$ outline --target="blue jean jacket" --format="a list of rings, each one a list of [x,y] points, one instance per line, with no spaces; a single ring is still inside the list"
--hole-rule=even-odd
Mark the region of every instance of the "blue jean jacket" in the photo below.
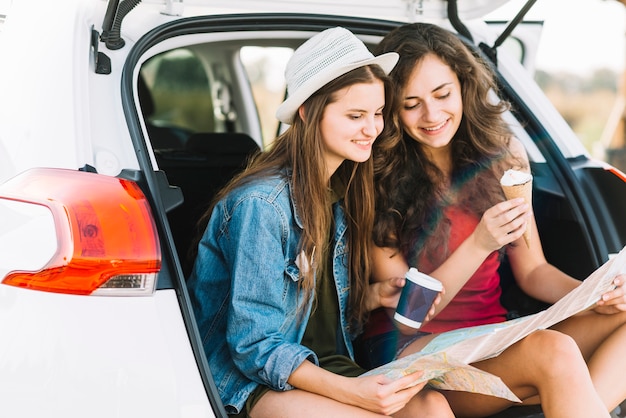
[[[249,396],[260,383],[279,391],[294,389],[286,380],[306,358],[318,365],[317,355],[300,343],[306,328],[312,305],[312,297],[305,301],[298,289],[299,271],[306,266],[306,258],[297,253],[302,230],[302,225],[291,197],[289,179],[285,174],[257,179],[233,191],[216,205],[201,241],[192,273],[187,282],[197,322],[212,375],[227,412],[239,412]],[[348,325],[348,257],[345,239],[346,225],[344,212],[338,203],[333,208],[335,223],[332,270],[339,300],[342,333],[349,355],[353,359],[353,350]]]

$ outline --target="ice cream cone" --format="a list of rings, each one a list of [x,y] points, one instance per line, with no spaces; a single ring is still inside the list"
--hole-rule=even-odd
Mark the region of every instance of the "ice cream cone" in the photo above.
[[[525,182],[511,185],[505,184],[501,181],[501,186],[504,192],[506,198],[509,200],[520,197],[523,197],[528,205],[532,205],[532,177],[526,173],[523,174],[526,176]],[[523,235],[524,240],[528,248],[530,248],[531,231],[527,224],[525,231]],[[510,172],[511,170],[506,171]]]

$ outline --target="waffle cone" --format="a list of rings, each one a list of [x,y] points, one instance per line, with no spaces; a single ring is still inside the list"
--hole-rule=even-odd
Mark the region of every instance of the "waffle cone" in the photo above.
[[[501,186],[508,201],[509,200],[520,197],[524,198],[527,204],[532,205],[532,180],[525,183],[511,186]],[[528,248],[530,248],[531,231],[527,224],[526,230],[523,235],[524,240]]]

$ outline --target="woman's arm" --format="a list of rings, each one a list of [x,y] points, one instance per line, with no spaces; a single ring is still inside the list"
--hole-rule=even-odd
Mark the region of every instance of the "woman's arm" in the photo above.
[[[528,295],[541,301],[552,304],[564,296],[570,291],[582,283],[563,272],[547,262],[544,255],[538,236],[536,224],[533,217],[529,222],[531,230],[531,248],[529,249],[523,240],[517,240],[516,245],[508,248],[507,253],[513,274],[521,290]]]
[[[443,310],[491,253],[510,243],[518,240],[525,245],[521,239],[527,223],[531,215],[531,207],[520,198],[498,203],[484,213],[478,225],[471,235],[457,248],[445,262],[429,274],[443,283],[445,291],[441,296],[441,301],[436,306],[436,312]],[[378,253],[374,252],[372,259],[373,264],[374,278],[379,281],[397,276],[403,268],[405,273],[409,266],[401,255],[393,255],[393,249],[377,249]],[[528,161],[523,147],[517,139],[511,138],[512,153],[519,158],[521,165],[528,167]]]
[[[507,247],[507,253],[515,279],[522,290],[530,296],[547,303],[554,303],[574,288],[578,286],[581,282],[566,274],[547,262],[543,251],[535,218],[532,211],[527,221],[527,228],[530,228],[530,249],[523,240],[518,238],[512,246]],[[520,170],[529,172],[529,160],[523,144],[516,138],[512,138],[510,142],[510,151],[521,163],[521,168],[515,167]]]
[[[327,397],[343,403],[355,406],[389,416],[401,409],[423,388],[426,382],[416,384],[422,374],[421,370],[396,380],[391,380],[383,375],[376,375],[364,377],[347,377],[335,374],[319,367],[306,360],[293,372],[289,379],[289,383],[296,388]]]
[[[293,325],[298,319],[296,309],[299,298],[297,279],[287,274],[298,274],[292,254],[287,261],[284,254],[296,253],[285,247],[295,240],[283,239],[284,230],[289,234],[295,233],[288,225],[289,221],[276,205],[266,199],[252,195],[248,195],[238,199],[226,217],[229,222],[224,226],[218,242],[231,276],[230,300],[226,310],[227,320],[226,338],[234,362],[240,371],[250,379],[268,386],[275,390],[285,390],[290,389],[287,383],[289,375],[303,362],[314,355],[312,351],[297,342]],[[307,309],[309,305],[303,302],[302,309]]]
[[[547,262],[543,251],[535,218],[532,212],[527,224],[530,229],[530,249],[521,238],[516,241],[514,246],[507,247],[507,253],[512,270],[517,283],[526,294],[536,299],[550,304],[554,303],[582,283]],[[600,313],[608,314],[620,312],[626,310],[625,285],[626,277],[622,275],[615,278],[615,289],[604,294],[595,310]],[[510,143],[510,149],[512,153],[523,164],[521,170],[528,170],[529,164],[527,153],[519,140],[513,137]]]
[[[445,308],[450,301],[460,290],[490,254],[512,241],[519,240],[525,245],[521,239],[530,209],[524,202],[522,198],[500,203],[486,211],[477,227],[473,232],[451,255],[442,265],[429,274],[443,283],[445,291],[440,295],[441,299],[435,306],[435,314]],[[399,277],[403,277],[409,267],[404,258],[393,249],[376,247],[372,252],[373,277],[375,281],[384,283]],[[381,306],[394,307],[398,304],[399,289],[394,297],[392,305],[381,303]],[[396,285],[404,286],[404,281],[395,281]]]

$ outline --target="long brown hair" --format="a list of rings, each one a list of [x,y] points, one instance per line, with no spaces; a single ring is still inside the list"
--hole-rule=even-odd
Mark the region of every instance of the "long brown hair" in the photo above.
[[[382,81],[385,85],[386,101],[391,99],[390,79],[378,65],[368,65],[351,71],[328,83],[309,98],[304,104],[305,121],[297,113],[291,126],[271,144],[270,149],[256,155],[242,173],[237,176],[215,196],[211,205],[200,221],[200,231],[204,230],[216,203],[234,189],[255,178],[273,175],[287,171],[291,173],[290,186],[293,200],[303,225],[299,248],[306,255],[313,268],[301,270],[300,288],[310,296],[314,286],[314,273],[320,264],[333,220],[330,197],[328,193],[327,169],[323,155],[323,144],[321,140],[320,123],[325,107],[336,100],[335,92],[355,84]],[[366,305],[370,265],[368,257],[374,217],[373,163],[371,158],[361,164],[346,159],[333,175],[330,181],[345,185],[345,193],[341,197],[348,224],[347,232],[349,251],[348,269],[350,284],[350,304],[351,320],[357,327],[362,324],[367,314]],[[399,135],[395,116],[390,116],[392,122],[385,121],[385,128],[374,144],[374,148],[381,147],[392,147],[386,142],[399,141]],[[197,251],[197,244],[192,247]]]
[[[443,214],[443,208],[451,199],[480,218],[486,209],[503,200],[502,191],[497,177],[506,165],[519,164],[509,152],[509,143],[512,133],[502,116],[510,107],[508,102],[498,99],[498,87],[491,67],[451,32],[432,24],[415,23],[401,26],[388,33],[377,47],[377,53],[394,51],[400,54],[400,60],[390,74],[397,94],[401,93],[416,65],[428,54],[434,54],[452,69],[460,81],[463,109],[462,121],[451,142],[452,164],[450,188],[446,190],[443,173],[427,158],[418,142],[405,133],[399,146],[378,155],[376,159],[376,219],[374,229],[374,242],[379,246],[396,248],[411,261],[416,250],[436,255],[440,262],[448,256],[440,251],[447,248],[447,222]],[[399,113],[402,100],[397,96],[394,104],[395,112]]]

